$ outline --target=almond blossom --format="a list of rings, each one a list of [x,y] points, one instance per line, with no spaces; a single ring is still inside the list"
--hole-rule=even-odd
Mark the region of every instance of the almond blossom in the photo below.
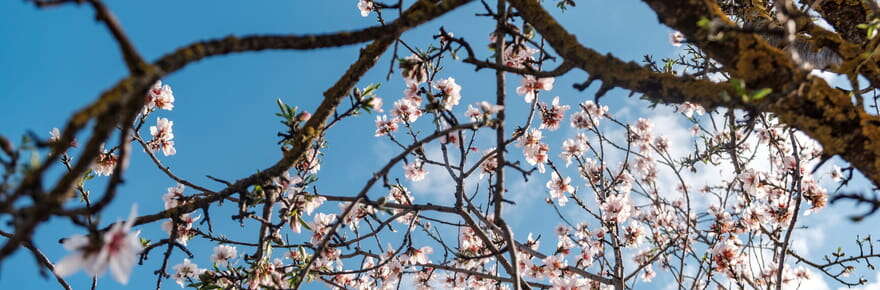
[[[425,246],[418,249],[411,249],[407,253],[408,257],[407,259],[409,264],[419,265],[431,263],[428,257],[432,252],[433,254],[433,250],[430,246]]]
[[[613,223],[623,223],[631,216],[633,209],[627,194],[610,194],[601,205],[603,213],[603,217],[605,221]]]
[[[545,170],[545,165],[549,159],[549,145],[542,143],[532,146],[526,147],[524,151],[525,155],[525,159],[530,165],[537,166],[539,172],[544,174]]]
[[[381,116],[376,116],[376,120],[375,123],[377,128],[375,132],[375,137],[378,137],[390,134],[398,129],[397,123],[399,122],[397,118],[390,119],[389,121],[386,115]]]
[[[49,143],[54,143],[60,141],[61,137],[61,133],[59,129],[57,128],[52,128],[50,131],[50,137],[48,140]]]
[[[673,46],[677,47],[681,46],[684,41],[685,41],[685,37],[681,32],[677,31],[674,31],[669,34],[669,43]]]
[[[163,84],[159,79],[148,91],[145,97],[144,115],[156,109],[172,110],[175,106],[173,104],[175,100],[171,87],[167,84]]]
[[[371,12],[375,10],[374,4],[372,0],[359,0],[357,4],[357,6],[359,10],[362,17],[367,17]]]
[[[540,144],[543,137],[542,131],[533,128],[526,132],[524,135],[520,136],[518,146],[525,148],[530,148],[528,147],[536,146]]]
[[[678,107],[678,110],[688,118],[692,118],[695,112],[698,115],[703,115],[705,112],[705,110],[701,105],[695,104],[688,102],[684,102],[683,104]]]
[[[367,102],[367,105],[374,111],[379,112],[383,112],[383,99],[379,97],[370,97]]]
[[[348,215],[344,216],[342,222],[348,226],[353,229],[357,229],[360,221],[364,218],[370,215],[374,215],[376,211],[375,207],[361,203],[356,203],[352,208]],[[349,202],[343,202],[338,204],[340,211],[344,211],[352,204]]]
[[[481,168],[480,177],[479,175],[480,181],[487,175],[495,174],[498,166],[498,160],[495,156],[495,149],[493,148],[485,151],[484,154],[484,161],[480,164]]]
[[[104,149],[103,145],[101,145],[100,152],[96,158],[95,163],[92,168],[94,172],[98,175],[108,176],[112,174],[119,160],[118,156],[110,151]]]
[[[161,117],[157,119],[157,126],[151,126],[150,131],[153,138],[148,144],[151,151],[153,151],[161,149],[165,157],[176,154],[176,150],[174,147],[174,141],[172,141],[174,135],[172,131],[173,121]]]
[[[321,168],[320,160],[321,152],[318,145],[309,147],[304,156],[296,165],[296,169],[302,171],[314,174],[318,172]]]
[[[522,83],[517,89],[517,94],[523,95],[526,103],[532,103],[534,100],[536,95],[536,91],[541,90],[548,91],[553,89],[553,84],[556,79],[551,77],[547,78],[539,78],[537,79],[532,76],[528,75],[522,79]]]
[[[504,51],[504,55],[505,65],[515,68],[522,68],[534,61],[533,55],[539,52],[540,50],[525,45],[519,44],[514,45],[509,45],[505,47]],[[494,44],[495,43],[493,39],[495,38],[494,33],[490,37],[491,43]]]
[[[182,214],[179,219],[181,221],[177,222],[172,220],[168,220],[164,222],[161,226],[163,231],[167,233],[171,236],[176,235],[176,242],[177,242],[183,245],[187,245],[187,243],[191,237],[195,235],[195,233],[192,229],[194,222],[201,218],[199,216],[195,216],[195,217],[190,214]]]
[[[52,128],[49,133],[50,135],[49,139],[46,141],[49,143],[56,143],[60,141],[62,136],[61,132],[59,128]],[[78,144],[75,138],[69,143],[70,148],[71,147],[76,147],[79,145]]]
[[[548,106],[542,102],[541,106],[542,110],[541,111],[542,121],[540,129],[547,129],[553,131],[557,130],[561,122],[564,118],[565,111],[567,111],[570,107],[567,105],[559,105],[559,98],[558,96],[553,99],[551,106]]]
[[[409,100],[416,104],[421,105],[422,100],[420,96],[419,97],[420,91],[419,84],[414,82],[407,82],[406,87],[404,91],[404,97]]]
[[[555,199],[559,205],[559,206],[563,206],[567,203],[568,199],[564,193],[574,193],[574,187],[569,184],[572,178],[568,177],[562,178],[555,172],[552,172],[551,180],[546,183],[546,187],[550,190],[549,193],[552,199]]]
[[[404,169],[405,177],[410,180],[414,182],[418,182],[424,179],[428,173],[426,169],[424,169],[423,163],[419,161],[415,161],[408,164],[404,165]]]
[[[180,201],[185,197],[183,193],[184,193],[185,187],[183,184],[177,184],[176,186],[168,188],[166,194],[163,195],[164,208],[167,210],[176,207],[180,205]]]
[[[229,260],[233,259],[237,257],[237,251],[236,247],[227,245],[219,245],[214,248],[213,253],[211,256],[211,261],[217,265],[224,266],[228,264]]]
[[[446,110],[451,110],[454,106],[459,104],[461,97],[460,90],[461,92],[461,86],[456,83],[454,78],[450,77],[439,81],[434,84],[434,87],[441,91],[445,97],[442,102],[443,105]]]
[[[553,278],[561,275],[563,269],[567,268],[567,262],[564,256],[560,255],[554,255],[546,257],[542,262],[544,263],[544,273],[549,277]]]
[[[458,144],[459,142],[459,138],[457,132],[450,132],[450,133],[440,137],[440,142],[444,144]],[[448,128],[448,125],[443,127]]]
[[[311,242],[314,244],[318,244],[322,240],[324,235],[326,235],[329,230],[329,226],[333,224],[336,220],[336,214],[331,214],[318,213],[314,215],[313,221],[310,225],[314,233]]]
[[[740,248],[734,239],[726,239],[719,242],[713,247],[711,251],[716,270],[726,273],[731,277],[737,275],[739,270],[737,267],[745,262],[744,261],[740,252]]]
[[[82,268],[91,276],[96,277],[100,276],[109,268],[115,280],[122,284],[127,284],[131,271],[137,260],[137,256],[142,252],[143,246],[138,237],[140,231],[131,232],[131,228],[134,223],[137,206],[133,206],[128,219],[124,222],[117,222],[106,232],[97,237],[90,237],[77,235],[63,240],[63,247],[72,253],[56,263],[54,272],[61,277],[69,276]]]
[[[396,118],[393,120],[400,120],[409,123],[414,123],[418,118],[422,116],[423,112],[420,108],[418,104],[414,103],[409,99],[403,99],[398,100],[394,104],[394,108],[391,114]],[[379,126],[377,118],[377,128]]]
[[[582,278],[572,277],[557,277],[550,280],[552,285],[551,290],[573,290],[588,289],[586,280]]]
[[[405,205],[412,205],[415,200],[408,188],[400,185],[393,185],[389,191],[386,199],[398,204]],[[411,221],[416,218],[417,214],[411,212],[397,218],[396,221],[403,224],[410,224]],[[395,215],[399,214],[403,210],[395,209],[390,209],[391,213]]]
[[[288,199],[292,199],[293,207],[300,211],[304,212],[308,215],[311,215],[313,211],[322,205],[326,200],[326,198],[322,196],[299,194],[286,196]]]
[[[598,106],[592,101],[586,101],[580,104],[582,110],[571,115],[571,127],[579,129],[592,129],[598,126],[601,119],[605,117],[609,108],[606,106]]]
[[[419,56],[414,54],[398,61],[401,72],[404,79],[407,84],[419,84],[423,83],[427,81],[427,63]]]
[[[190,279],[197,279],[199,275],[200,275],[206,271],[206,269],[200,269],[197,265],[193,263],[188,259],[185,258],[181,264],[178,264],[173,267],[175,272],[172,276],[181,287],[183,287],[187,284],[185,282]]]

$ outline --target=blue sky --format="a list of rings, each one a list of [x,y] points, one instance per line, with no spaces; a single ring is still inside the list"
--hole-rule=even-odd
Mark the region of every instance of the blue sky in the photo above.
[[[281,156],[275,134],[282,128],[274,114],[276,98],[311,111],[320,103],[321,95],[355,59],[360,45],[305,52],[263,52],[213,58],[187,67],[163,80],[172,86],[176,97],[175,109],[151,116],[151,125],[158,115],[173,120],[178,155],[160,158],[179,175],[214,189],[221,187],[203,176],[207,174],[232,181],[269,166]],[[62,127],[71,113],[91,101],[128,73],[115,44],[89,7],[70,5],[42,11],[21,1],[2,1],[0,23],[0,66],[0,134],[14,139],[31,130],[44,137],[52,127]],[[146,59],[152,60],[183,45],[197,40],[235,35],[270,33],[303,34],[347,30],[374,25],[374,18],[361,18],[355,6],[356,0],[330,1],[177,1],[157,0],[148,2],[111,0],[108,4],[121,21],[132,41]],[[578,1],[578,7],[562,14],[551,8],[582,43],[601,52],[612,52],[622,59],[640,61],[645,53],[664,58],[678,53],[666,40],[669,29],[656,23],[656,15],[638,0],[600,1]],[[385,162],[382,157],[398,152],[385,141],[373,137],[373,115],[344,121],[328,135],[329,146],[318,185],[323,193],[352,194]],[[159,172],[144,154],[134,154],[125,183],[103,219],[105,224],[127,216],[131,203],[138,203],[141,215],[162,210],[161,194],[174,183]],[[490,54],[483,48],[494,25],[488,20],[472,17],[483,8],[476,2],[403,35],[406,41],[422,48],[431,42],[430,35],[442,26],[476,45],[483,59]],[[39,277],[33,258],[23,250],[0,265],[0,288],[35,289],[56,288],[56,281]],[[454,76],[463,87],[461,113],[468,104],[494,96],[494,75],[489,70],[474,72],[470,65],[450,62],[444,76]],[[843,219],[830,219],[806,221],[826,226],[821,240],[812,240],[808,247],[817,254],[841,244],[850,245],[855,234],[868,230],[867,224],[853,225]],[[56,241],[79,231],[65,220],[53,220],[39,228],[34,241],[55,262],[67,254]],[[386,106],[401,96],[402,83],[397,75],[386,83],[389,55],[384,55],[379,64],[364,77],[359,87],[375,82],[384,83],[378,94],[386,99]],[[633,116],[643,113],[659,117],[670,114],[669,110],[645,111],[644,103],[626,97],[627,92],[615,90],[602,99],[613,111]],[[575,71],[557,80],[553,94],[572,104],[592,97],[593,88],[582,93],[572,89],[570,84],[584,80],[586,73]],[[142,289],[154,285],[160,258],[155,253],[144,265],[136,268],[128,289]],[[213,215],[217,230],[242,239],[252,238],[233,223],[226,222],[231,212],[224,208]],[[524,201],[531,198],[543,199],[544,176],[527,183],[520,181],[511,187],[532,193],[519,196]],[[523,230],[516,235],[525,236],[529,231],[549,233],[555,225],[516,216],[514,220]],[[417,199],[444,200],[431,187],[430,181],[422,185],[413,185]],[[139,227],[144,237],[155,240],[167,237],[157,223]],[[526,110],[513,93],[520,79],[511,75],[507,93],[511,94],[513,114]],[[207,265],[211,244],[194,240],[191,247],[202,254],[194,262]],[[89,281],[81,272],[68,278],[74,288],[85,288]],[[121,286],[105,276],[98,283],[113,290]],[[664,119],[671,123],[657,125],[687,128],[682,120]],[[827,211],[828,217],[852,209],[845,205]],[[88,185],[95,195],[101,195],[100,179]],[[559,141],[566,135],[562,129],[548,137]],[[184,256],[175,253],[170,260],[171,265],[178,263]],[[163,288],[176,289],[172,281],[164,282]]]

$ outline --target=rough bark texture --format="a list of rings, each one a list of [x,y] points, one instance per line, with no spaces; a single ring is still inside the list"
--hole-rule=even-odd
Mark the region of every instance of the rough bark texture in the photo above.
[[[576,37],[568,32],[536,1],[522,0],[509,0],[511,4],[519,10],[523,17],[539,31],[562,57],[604,82],[603,86],[619,87],[639,92],[661,103],[681,103],[685,101],[701,104],[710,108],[720,106],[776,113],[785,124],[803,131],[822,145],[827,155],[839,155],[858,169],[875,184],[880,184],[880,119],[854,104],[846,93],[830,87],[823,79],[810,76],[808,71],[802,70],[781,50],[768,44],[763,38],[753,33],[726,31],[721,39],[709,40],[714,32],[697,24],[703,19],[714,20],[733,27],[734,25],[713,0],[644,0],[657,13],[659,21],[686,34],[689,40],[707,52],[711,57],[719,62],[735,77],[744,81],[748,89],[772,88],[773,93],[764,99],[748,102],[734,96],[729,85],[652,72],[632,62],[624,62],[610,55],[601,55],[577,42]]]

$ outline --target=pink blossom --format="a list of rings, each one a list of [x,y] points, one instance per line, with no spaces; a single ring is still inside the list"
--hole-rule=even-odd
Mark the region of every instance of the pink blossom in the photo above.
[[[534,100],[536,95],[536,91],[541,90],[548,91],[553,89],[554,78],[542,78],[536,79],[532,76],[528,75],[523,78],[521,86],[517,87],[517,94],[523,95],[526,103],[532,103]]]
[[[547,256],[543,261],[545,267],[544,271],[548,276],[553,277],[558,276],[563,272],[561,271],[567,267],[567,262],[563,256],[559,255]]]
[[[419,161],[415,161],[408,164],[404,165],[404,169],[405,177],[413,182],[417,182],[423,180],[428,173],[426,169],[424,169],[423,163]]]
[[[564,206],[568,199],[564,193],[574,193],[574,187],[569,184],[572,178],[568,177],[562,178],[554,171],[552,174],[551,180],[546,183],[546,187],[550,190],[549,193],[551,197],[557,201],[560,206]]]
[[[482,120],[483,114],[481,111],[469,104],[466,112],[465,115],[466,116],[473,122],[475,122],[479,120]]]
[[[414,103],[420,105],[422,100],[420,96],[419,97],[420,91],[419,86],[417,83],[411,82],[407,82],[406,87],[404,91],[404,95],[406,99],[408,99]]]
[[[526,161],[531,165],[537,166],[540,173],[545,173],[545,165],[549,159],[548,151],[549,153],[549,145],[541,143],[534,146],[526,147],[524,152]]]
[[[123,284],[127,284],[131,270],[137,261],[137,256],[144,249],[138,238],[140,231],[130,232],[136,216],[136,206],[133,205],[128,221],[116,223],[98,239],[94,239],[80,235],[74,236],[64,240],[63,244],[66,249],[74,252],[55,264],[55,273],[62,277],[70,275],[82,268],[91,276],[98,277],[109,267],[115,280]],[[100,244],[92,244],[96,241]]]
[[[609,110],[609,106],[600,106],[589,100],[581,103],[581,108],[587,112],[595,118],[604,118]]]
[[[561,122],[564,118],[565,111],[567,111],[570,107],[567,105],[559,105],[559,98],[558,96],[553,99],[551,107],[543,103],[541,105],[542,110],[541,111],[542,121],[540,129],[547,129],[553,131],[557,130]]]
[[[201,218],[198,216],[193,216],[189,214],[182,214],[179,219],[181,220],[175,225],[175,221],[169,220],[165,221],[161,226],[163,230],[171,236],[172,236],[172,231],[175,231],[177,236],[176,239],[177,242],[183,245],[187,245],[188,240],[196,233],[192,229],[194,222]]]
[[[587,285],[587,281],[585,279],[579,278],[573,276],[571,277],[556,277],[551,279],[550,281],[552,285],[551,290],[577,290],[588,289]]]
[[[423,112],[419,107],[419,105],[413,102],[409,99],[404,98],[399,100],[394,103],[394,108],[392,111],[392,115],[396,119],[410,123],[415,122],[418,118],[422,116]]]
[[[649,265],[644,268],[644,269],[640,277],[641,278],[643,282],[651,282],[656,276],[657,275],[653,268],[653,266]]]
[[[425,246],[418,249],[411,249],[408,253],[409,257],[408,258],[408,263],[413,264],[420,265],[430,263],[428,256],[433,253],[433,249],[429,246]]]
[[[54,143],[60,141],[61,137],[61,134],[59,129],[58,128],[54,128],[50,130],[50,137],[48,140],[49,143]]]
[[[605,221],[615,223],[622,223],[628,219],[632,213],[633,209],[627,194],[610,194],[602,204],[601,207],[603,211],[603,217]]]
[[[485,151],[484,156],[485,159],[481,165],[481,173],[479,178],[482,179],[486,174],[490,175],[495,173],[498,166],[498,161],[495,155],[495,149],[493,148]],[[485,157],[490,155],[490,157]]]
[[[572,163],[573,158],[582,156],[585,151],[586,151],[587,147],[584,141],[586,140],[586,135],[578,134],[578,139],[567,139],[563,142],[562,147],[562,151],[559,156],[566,161],[566,168]]]
[[[371,12],[375,10],[374,4],[372,0],[359,0],[357,4],[357,8],[358,8],[362,17],[367,17]]]
[[[525,148],[529,148],[530,147],[539,145],[541,140],[543,137],[542,131],[533,128],[528,131],[523,135],[519,139],[518,146]]]
[[[97,157],[95,163],[92,168],[94,172],[98,175],[108,176],[112,174],[119,160],[117,155],[110,152],[104,149],[103,145],[101,145],[100,152]]]
[[[606,106],[598,106],[592,101],[586,101],[580,104],[582,110],[573,114],[571,118],[571,127],[579,129],[591,129],[597,127],[601,119],[605,117],[609,108]]]
[[[183,287],[187,284],[184,283],[189,279],[198,279],[198,276],[205,272],[207,269],[200,269],[197,265],[193,263],[188,259],[185,258],[182,263],[174,266],[175,273],[171,276],[176,280],[176,283]]]
[[[311,240],[312,244],[317,245],[329,231],[329,226],[333,224],[336,220],[336,215],[332,214],[316,213],[310,225],[313,231],[313,234]]]
[[[169,187],[165,195],[163,195],[164,208],[167,210],[178,206],[180,201],[184,198],[184,192],[185,186],[182,184],[178,184],[173,187]]]
[[[669,40],[670,44],[676,47],[680,47],[685,40],[685,36],[680,32],[678,31],[674,31],[669,34]]]
[[[399,61],[399,66],[401,70],[401,73],[404,79],[407,84],[413,84],[417,85],[423,83],[427,81],[427,70],[425,61],[417,55],[413,54]]]
[[[367,101],[367,105],[369,105],[372,110],[378,112],[383,112],[383,99],[379,97],[372,97]]]
[[[698,115],[703,115],[705,112],[705,110],[701,105],[695,104],[689,102],[685,102],[677,108],[682,113],[687,117],[689,118],[693,117],[694,113]]]
[[[740,248],[734,239],[726,239],[719,242],[712,248],[711,252],[716,270],[727,273],[729,276],[733,277],[738,270],[736,267],[744,263],[744,260],[740,252]]]
[[[439,81],[434,84],[434,87],[441,91],[445,97],[442,102],[443,105],[446,110],[451,110],[454,106],[459,104],[461,97],[460,90],[461,92],[461,86],[456,83],[454,78],[450,77]]]
[[[533,55],[539,52],[539,50],[530,47],[526,45],[518,44],[506,46],[504,50],[504,54],[505,64],[510,67],[518,68],[522,68],[527,65],[534,60]],[[489,37],[494,39],[494,36]],[[494,40],[492,43],[495,44]]]
[[[146,114],[153,110],[157,109],[171,110],[175,107],[173,104],[175,99],[170,86],[166,84],[162,84],[161,80],[158,80],[148,91],[145,97],[145,101],[144,114]]]
[[[701,130],[701,129],[699,125],[693,125],[690,130],[690,134],[693,136],[698,136]]]
[[[151,126],[150,131],[153,138],[148,144],[151,151],[153,151],[161,149],[165,157],[176,154],[176,150],[174,147],[174,141],[172,141],[174,135],[172,130],[173,122],[165,118],[157,118],[157,126]]]
[[[227,265],[230,259],[233,259],[237,257],[237,251],[236,247],[227,245],[219,245],[213,249],[213,253],[211,257],[212,262],[218,265],[223,266]]]
[[[377,128],[374,136],[377,137],[388,135],[398,129],[398,125],[399,119],[395,118],[388,120],[386,115],[376,116],[376,120],[375,123]]]

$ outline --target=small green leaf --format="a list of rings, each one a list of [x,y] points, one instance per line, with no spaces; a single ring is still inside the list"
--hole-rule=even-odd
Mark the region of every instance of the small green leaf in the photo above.
[[[738,95],[744,95],[746,94],[745,85],[743,81],[739,79],[734,78],[729,81]]]
[[[297,215],[296,217],[298,221],[302,224],[302,226],[311,231],[313,230],[309,224],[305,221],[301,215]]]
[[[708,28],[712,21],[705,17],[701,17],[701,19],[697,22],[697,26],[703,28]]]
[[[381,85],[380,83],[375,83],[367,86],[364,90],[362,94],[362,96],[372,96],[374,93]]]
[[[772,89],[770,88],[764,88],[759,90],[758,90],[753,93],[750,99],[753,101],[758,101],[762,99],[771,93],[772,93]]]

